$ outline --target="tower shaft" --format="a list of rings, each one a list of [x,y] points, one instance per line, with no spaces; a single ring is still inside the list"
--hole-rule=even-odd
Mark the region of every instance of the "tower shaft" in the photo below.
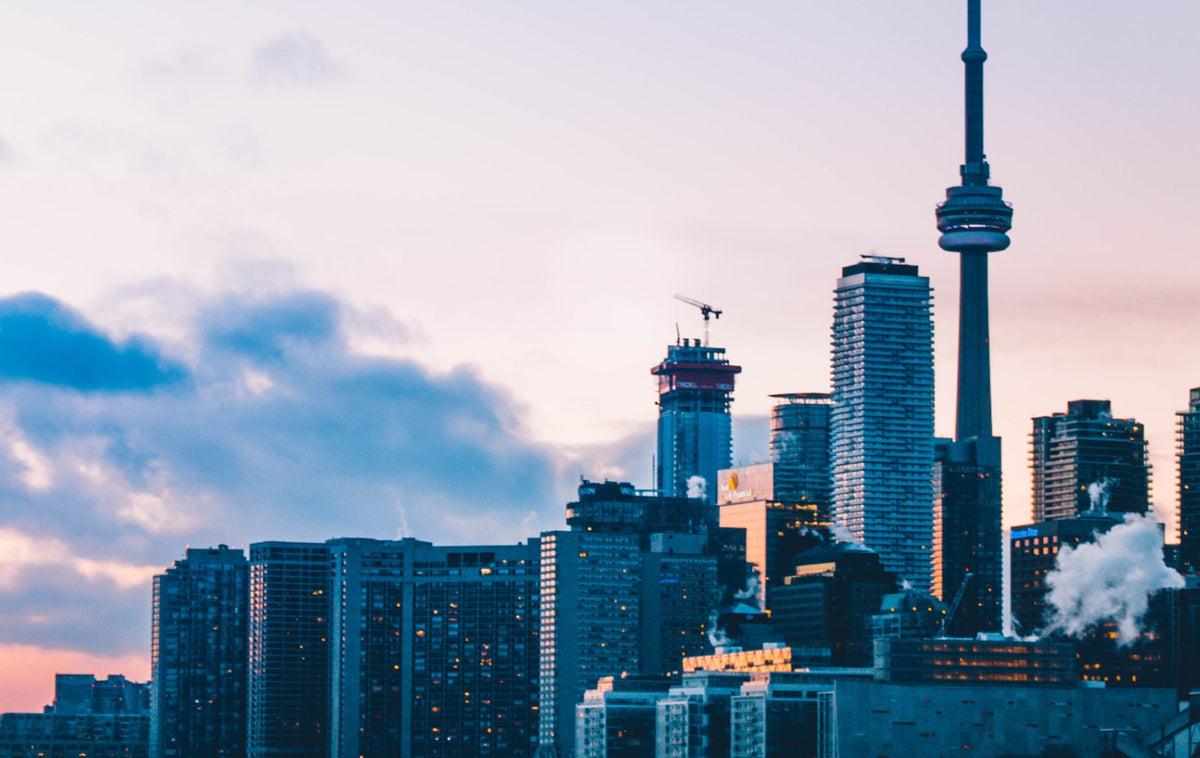
[[[980,250],[970,250],[960,253],[959,347],[956,409],[956,439],[992,437],[988,287],[988,252]]]

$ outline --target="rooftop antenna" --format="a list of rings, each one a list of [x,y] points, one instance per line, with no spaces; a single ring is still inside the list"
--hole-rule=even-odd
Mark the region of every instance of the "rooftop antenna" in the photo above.
[[[676,343],[677,346],[681,345],[682,341],[680,330],[678,322],[675,322],[675,326],[676,334],[677,338]]]
[[[710,317],[714,316],[719,319],[723,311],[715,307],[692,298],[678,294],[674,294],[675,299],[698,308],[703,316],[704,324],[704,333],[703,344],[705,347],[709,346],[710,328]]]

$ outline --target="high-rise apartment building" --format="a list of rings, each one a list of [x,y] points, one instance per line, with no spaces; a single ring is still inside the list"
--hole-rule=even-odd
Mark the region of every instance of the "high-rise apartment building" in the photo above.
[[[443,547],[416,540],[339,539],[327,542],[332,567],[331,742],[333,756],[423,756],[429,758],[529,758],[535,747],[537,712],[538,540],[512,545]]]
[[[703,480],[707,502],[715,502],[716,472],[732,463],[732,438],[730,408],[736,375],[742,369],[727,360],[724,348],[701,345],[699,340],[684,340],[679,344],[668,346],[668,356],[650,372],[658,378],[657,490],[665,497],[685,497],[699,495],[698,477]]]
[[[538,758],[566,757],[572,754],[575,726],[575,707],[585,692],[602,677],[639,673],[640,552],[637,534],[577,531],[560,531],[541,534],[541,607]]]
[[[934,386],[931,293],[928,278],[919,275],[918,268],[897,257],[863,256],[861,262],[845,267],[837,284],[832,335],[833,402],[830,424],[833,494],[832,518],[883,559],[884,566],[925,592],[929,589],[933,491],[931,481],[934,462]]]
[[[246,754],[247,610],[249,599],[249,570],[244,551],[222,545],[216,548],[188,549],[185,558],[154,579],[151,673],[154,684],[151,708],[151,758],[243,758]]]
[[[497,757],[528,758],[534,750],[537,721],[538,540],[512,545],[442,547],[411,539],[392,541],[346,538],[320,544],[276,542],[251,545],[251,591],[250,754],[262,756],[319,756],[377,758],[399,755],[432,758]]]
[[[831,494],[830,448],[830,414],[832,406],[832,396],[826,393],[785,393],[771,396],[777,400],[771,411],[770,458],[774,466],[774,500],[787,503],[811,503],[817,505],[819,521],[827,520]]]
[[[567,504],[568,531],[544,532],[541,537],[539,722],[538,757],[574,755],[576,707],[602,676],[659,675],[680,670],[683,657],[708,650],[707,632],[719,600],[718,570],[720,549],[715,508],[693,499],[664,497],[640,492],[627,483],[581,483],[578,501]]]
[[[248,676],[247,755],[251,758],[325,758],[329,755],[331,615],[333,609],[330,602],[331,568],[328,548],[319,543],[267,542],[250,545],[249,665]]]
[[[1187,573],[1200,573],[1200,388],[1192,388],[1189,394],[1189,409],[1177,414],[1178,519],[1181,570]]]
[[[1033,478],[1033,521],[1038,522],[1087,515],[1146,513],[1149,507],[1151,479],[1144,428],[1136,419],[1113,418],[1110,400],[1075,400],[1069,402],[1067,412],[1034,418],[1030,441]]]

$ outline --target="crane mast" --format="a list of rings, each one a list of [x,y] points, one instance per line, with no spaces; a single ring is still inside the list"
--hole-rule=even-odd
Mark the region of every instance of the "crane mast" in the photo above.
[[[718,320],[724,311],[704,302],[679,294],[674,294],[675,299],[698,308],[702,315],[704,324],[703,343],[705,347],[709,346],[710,328],[710,317],[715,316]]]

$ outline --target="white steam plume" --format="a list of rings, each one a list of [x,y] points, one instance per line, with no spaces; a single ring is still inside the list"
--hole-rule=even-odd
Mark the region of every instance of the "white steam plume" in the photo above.
[[[1103,516],[1107,514],[1107,508],[1110,497],[1110,487],[1118,483],[1118,480],[1108,477],[1104,477],[1099,480],[1093,482],[1086,486],[1090,501],[1090,508],[1088,513]]]
[[[839,522],[831,522],[828,527],[828,531],[834,542],[841,542],[857,544],[861,544],[861,541],[847,528]]]
[[[734,593],[734,599],[752,604],[755,610],[762,610],[763,606],[763,588],[758,569],[754,569],[747,573],[746,582],[744,588]]]
[[[687,482],[687,497],[695,499],[706,499],[706,479],[698,475],[690,476]]]
[[[714,609],[710,614],[709,621],[709,627],[707,633],[710,645],[715,649],[723,648],[732,644],[732,640],[728,635],[725,629],[719,625],[719,613]]]
[[[1151,517],[1129,513],[1124,521],[1098,537],[1093,543],[1062,547],[1057,557],[1056,568],[1046,576],[1048,606],[1052,614],[1044,633],[1060,632],[1072,637],[1079,637],[1102,623],[1111,621],[1117,624],[1119,645],[1129,645],[1139,637],[1141,622],[1148,608],[1149,596],[1159,589],[1184,587],[1184,580],[1176,571],[1166,566],[1163,559],[1163,538],[1158,523]]]

